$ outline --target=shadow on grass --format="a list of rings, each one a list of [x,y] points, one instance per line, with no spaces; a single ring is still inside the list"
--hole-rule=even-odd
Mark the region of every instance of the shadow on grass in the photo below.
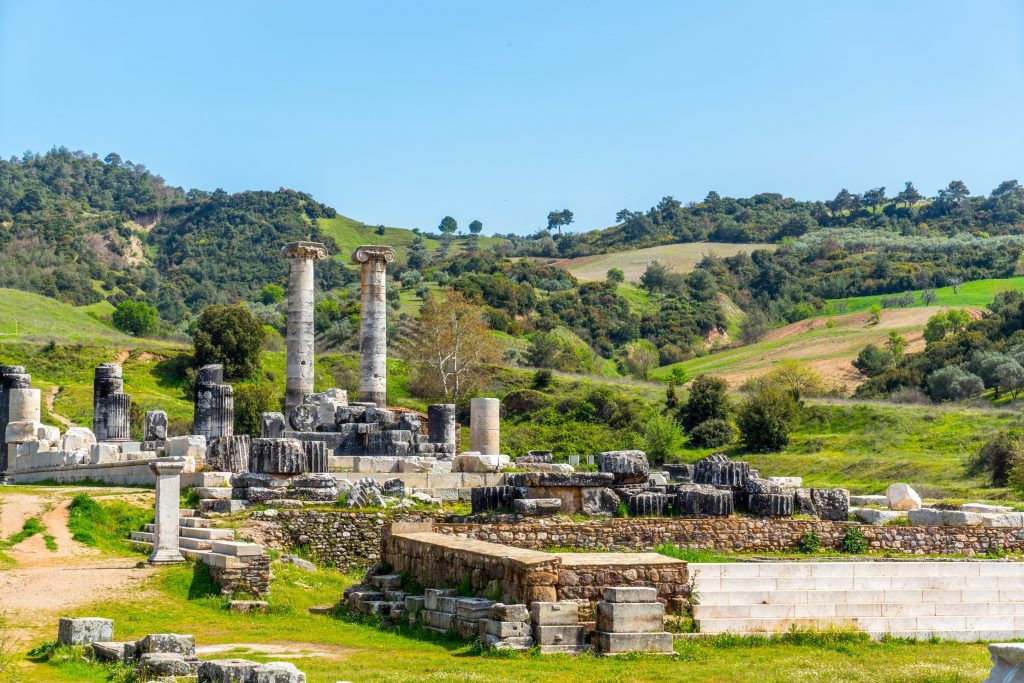
[[[221,593],[220,588],[214,581],[209,568],[205,563],[197,562],[194,565],[191,583],[189,584],[187,596],[189,600],[193,600],[210,597],[220,597]]]

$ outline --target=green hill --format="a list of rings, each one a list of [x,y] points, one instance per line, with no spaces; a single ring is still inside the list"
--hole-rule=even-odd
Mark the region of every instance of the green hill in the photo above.
[[[953,286],[942,287],[933,290],[936,296],[935,301],[927,304],[922,298],[922,292],[930,290],[915,290],[908,292],[913,298],[913,302],[907,306],[900,306],[907,308],[929,305],[956,307],[983,308],[993,301],[1000,291],[1024,291],[1024,276],[1019,277],[983,279],[963,283],[954,290]],[[876,305],[882,305],[882,299],[899,297],[899,294],[880,295],[832,299],[827,302],[828,310],[841,313],[865,311]]]
[[[135,347],[140,341],[114,329],[98,320],[83,309],[47,297],[18,290],[0,288],[0,343],[55,339],[65,341],[94,343],[103,342]]]
[[[321,218],[318,222],[323,232],[334,239],[339,249],[338,255],[346,261],[358,246],[368,244],[381,244],[393,247],[399,259],[406,259],[409,247],[418,234],[411,230],[404,228],[371,225],[340,215],[330,218]],[[504,238],[480,236],[477,241],[481,248],[489,248],[497,244],[505,242]],[[467,237],[464,235],[456,237],[451,246],[450,253],[455,254],[464,252]],[[437,250],[441,245],[440,240],[423,236],[424,244],[428,250]]]

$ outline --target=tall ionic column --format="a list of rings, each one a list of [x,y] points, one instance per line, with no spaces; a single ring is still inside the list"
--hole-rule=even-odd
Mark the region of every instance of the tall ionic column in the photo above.
[[[292,410],[303,402],[303,395],[314,392],[314,261],[328,257],[327,249],[322,243],[300,241],[287,244],[282,248],[282,253],[290,259],[289,281],[287,307],[286,368],[286,418],[290,416]]]
[[[352,255],[352,261],[361,265],[360,361],[359,378],[360,402],[373,402],[379,407],[386,407],[387,312],[386,289],[386,265],[396,257],[393,249],[387,246],[366,245],[358,248]]]

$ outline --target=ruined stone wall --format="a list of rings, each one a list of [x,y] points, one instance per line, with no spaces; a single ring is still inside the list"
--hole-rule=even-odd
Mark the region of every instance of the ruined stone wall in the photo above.
[[[881,526],[814,520],[788,520],[742,517],[693,519],[615,519],[578,522],[555,520],[498,524],[440,523],[436,531],[498,543],[537,549],[559,546],[593,550],[649,550],[663,543],[710,550],[758,552],[792,551],[797,549],[803,534],[810,531],[817,533],[824,548],[838,548],[851,527],[860,530],[868,547],[875,551],[889,550],[911,554],[984,554],[988,549],[996,547],[1009,551],[1024,551],[1024,528]]]
[[[241,562],[233,563],[229,568],[209,566],[209,571],[213,580],[221,589],[222,593],[229,595],[240,594],[259,596],[269,594],[271,573],[269,556],[262,555],[242,558],[238,558]]]

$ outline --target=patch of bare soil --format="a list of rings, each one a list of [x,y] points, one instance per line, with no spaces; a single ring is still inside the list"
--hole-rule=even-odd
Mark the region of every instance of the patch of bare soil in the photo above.
[[[123,364],[127,361],[130,356],[130,350],[121,350],[116,354],[114,363]]]
[[[281,640],[271,643],[227,643],[204,645],[196,645],[196,652],[198,656],[205,656],[229,653],[239,656],[243,656],[247,654],[259,654],[272,655],[283,659],[292,658],[325,657],[335,658],[356,651],[356,649],[320,643]]]
[[[63,388],[58,386],[54,386],[44,395],[44,399],[47,410],[51,417],[62,425],[65,429],[77,426],[71,420],[55,412],[54,406],[56,397]]]

